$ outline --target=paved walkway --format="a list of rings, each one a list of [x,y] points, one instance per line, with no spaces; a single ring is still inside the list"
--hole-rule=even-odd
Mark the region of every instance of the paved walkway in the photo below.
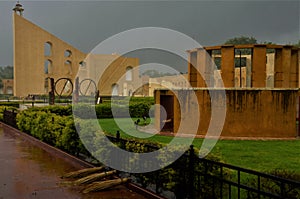
[[[112,190],[103,192],[88,194],[82,194],[80,191],[83,187],[67,187],[60,184],[63,180],[59,177],[67,172],[73,171],[78,169],[59,158],[53,156],[41,149],[33,145],[27,141],[21,139],[11,134],[6,132],[0,127],[0,199],[25,199],[30,198],[53,199],[74,199],[81,198],[85,199],[89,198],[114,199],[145,198],[129,190],[123,186],[119,186]]]

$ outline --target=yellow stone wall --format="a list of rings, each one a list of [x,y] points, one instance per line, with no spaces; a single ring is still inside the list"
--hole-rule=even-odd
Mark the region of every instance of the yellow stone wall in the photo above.
[[[167,110],[172,118],[173,132],[177,133],[181,125],[186,122],[200,125],[198,126],[197,135],[206,136],[211,121],[217,121],[217,125],[222,128],[221,136],[228,137],[249,137],[294,138],[300,134],[297,129],[296,122],[299,97],[299,48],[294,47],[287,45],[226,45],[222,46],[207,47],[195,49],[189,51],[188,78],[193,89],[172,90],[165,90],[161,89],[155,91],[156,104],[166,104],[163,100],[167,96],[174,96],[172,104],[172,109]],[[235,49],[251,49],[253,55],[250,57],[251,63],[246,69],[242,70],[242,77],[248,78],[248,71],[250,68],[250,81],[247,79],[247,88],[241,88],[236,82],[237,75],[240,71],[234,67]],[[220,95],[222,90],[226,92],[226,118],[223,126],[219,121],[221,114],[217,115],[212,118],[212,108],[220,109],[225,102]],[[211,58],[212,51],[218,50],[221,58],[221,69],[217,70]],[[164,123],[161,122],[160,110],[156,110],[156,127],[163,130]],[[211,98],[209,90],[212,90],[213,95],[218,96],[216,101],[211,104]],[[214,83],[218,75],[223,82],[224,86]],[[184,128],[185,134],[193,134],[192,130],[188,126]],[[194,116],[200,113],[200,121],[195,121]],[[191,96],[194,92],[197,97],[197,102],[194,101]],[[268,49],[273,49],[274,53],[267,56]],[[177,100],[176,96],[180,96]],[[202,73],[197,72],[196,69]]]
[[[20,97],[25,97],[34,94],[39,95],[48,94],[50,88],[46,89],[45,82],[45,78],[52,78],[56,81],[60,78],[69,78],[72,82],[75,90],[75,78],[78,73],[79,82],[87,78],[100,81],[95,82],[101,95],[112,95],[112,84],[119,84],[118,94],[127,96],[133,93],[135,81],[138,77],[138,70],[132,70],[132,81],[122,80],[122,76],[126,76],[126,69],[130,67],[134,68],[139,65],[139,59],[124,57],[117,55],[88,55],[73,47],[45,30],[34,24],[18,14],[14,13],[13,16],[14,38],[14,95]],[[47,74],[44,69],[46,59],[53,63],[48,68]],[[51,44],[51,53],[49,54],[49,50],[45,50],[45,43]],[[95,75],[103,73],[101,80]]]
[[[297,136],[296,122],[298,89],[225,89],[226,95],[226,117],[222,131],[221,136],[228,137],[246,137],[250,138],[257,137],[282,138],[293,138]],[[174,133],[176,133],[182,121],[186,122],[193,119],[194,111],[199,109],[200,120],[192,125],[199,124],[197,135],[206,135],[209,126],[212,120],[217,120],[221,118],[211,118],[212,111],[209,90],[204,88],[203,89],[188,90],[155,90],[156,103],[160,103],[160,98],[165,95],[170,95],[185,96],[185,100],[180,102],[184,105],[180,107],[178,99],[174,99],[174,119],[173,117]],[[219,96],[215,102],[214,108],[219,109],[218,104],[220,105],[224,102],[222,96]],[[159,110],[156,110],[156,127],[159,128],[161,123],[160,120]],[[198,101],[197,103],[191,102],[191,96],[193,91],[197,97]],[[190,131],[188,127],[184,129],[184,134],[191,134],[195,133]],[[216,95],[221,95],[222,92],[218,92],[218,89],[212,91]]]
[[[45,90],[45,78],[50,77],[56,79],[63,77],[74,79],[78,71],[79,62],[83,61],[86,55],[65,42],[32,23],[21,16],[20,16],[15,13],[13,15],[14,24],[13,22],[14,32],[14,95],[22,97],[32,94],[49,94]],[[44,46],[46,42],[49,42],[52,46],[51,54],[45,57]],[[52,63],[52,70],[49,66],[49,72],[45,75],[44,68],[44,64],[45,60],[50,60]],[[65,51],[68,50],[72,53],[70,57],[65,57]],[[72,66],[68,67],[65,66],[65,61],[70,61]]]

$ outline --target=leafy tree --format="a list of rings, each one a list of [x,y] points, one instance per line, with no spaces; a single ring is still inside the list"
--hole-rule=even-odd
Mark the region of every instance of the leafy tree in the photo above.
[[[0,88],[4,87],[3,86],[2,79],[13,79],[13,68],[12,66],[8,66],[2,67],[0,65]]]
[[[3,67],[0,67],[0,78],[3,79],[12,79],[13,77],[13,67],[11,66],[7,66]]]
[[[226,40],[224,44],[229,45],[229,44],[232,45],[238,45],[253,44],[257,44],[257,40],[253,37],[239,36],[241,37],[236,37]],[[243,54],[251,54],[251,49],[239,49],[234,53],[239,54],[241,51],[242,53]]]
[[[300,48],[300,41],[299,39],[298,43],[294,44],[293,45]]]
[[[239,36],[241,37],[236,37],[226,40],[224,44],[238,45],[249,44],[257,44],[257,40],[253,37]]]
[[[144,72],[143,71],[142,75],[146,75],[152,78],[158,77],[169,76],[176,75],[168,72],[164,73],[163,73],[156,70],[148,70]]]
[[[267,49],[267,53],[275,53],[275,49]],[[275,44],[275,43],[267,41],[263,42],[262,44],[270,45],[271,44]]]

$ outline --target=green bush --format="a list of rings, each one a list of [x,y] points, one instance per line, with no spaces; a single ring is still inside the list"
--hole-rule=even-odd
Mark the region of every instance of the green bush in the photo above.
[[[57,115],[48,111],[47,112],[41,111],[37,111],[34,109],[30,109],[20,112],[17,116],[17,122],[18,128],[22,131],[27,133],[51,145],[59,148],[69,153],[74,155],[78,155],[78,154],[86,151],[81,142],[76,131],[74,121],[72,116],[63,116]]]
[[[70,105],[66,106],[56,105],[50,105],[52,106],[38,107],[33,107],[27,110],[34,111],[49,112],[57,115],[64,116],[68,116],[72,115],[72,106]]]
[[[8,107],[12,107],[19,108],[19,102],[6,102],[2,101],[4,102],[0,102],[0,107],[3,106]]]
[[[283,184],[279,181],[274,180],[267,178],[261,177],[260,182],[261,190],[265,192],[271,193],[276,195],[280,195],[285,198],[296,199],[300,198],[300,187],[294,187],[293,185],[287,184]],[[284,179],[289,179],[298,182],[300,181],[300,175],[290,171],[282,169],[276,169],[269,172],[266,172],[274,176],[280,177]],[[258,187],[258,183],[257,178],[251,178],[253,179],[248,179],[248,181],[251,187]],[[258,198],[258,194],[257,193],[253,193],[249,191],[247,197],[248,198]],[[264,197],[260,195],[260,198],[270,198],[268,197]]]
[[[94,113],[96,113],[96,117],[99,118],[125,118],[123,117],[141,118],[144,114],[148,115],[150,110],[151,104],[142,102],[133,102],[135,103],[130,103],[129,106],[124,104],[114,104],[106,103],[95,105],[82,104],[78,104],[73,107],[73,110],[77,118],[86,119],[90,119],[95,117]],[[153,113],[149,113],[152,114],[153,116]]]
[[[98,118],[111,118],[113,117],[110,103],[106,103],[102,104],[96,105],[95,109],[97,117]]]

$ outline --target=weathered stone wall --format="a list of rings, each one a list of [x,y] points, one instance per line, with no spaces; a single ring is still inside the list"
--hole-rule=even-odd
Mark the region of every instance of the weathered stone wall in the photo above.
[[[297,133],[296,125],[296,121],[298,93],[298,89],[230,89],[226,89],[226,117],[221,136],[234,137],[261,137],[284,138],[289,138],[296,137]],[[216,114],[214,118],[211,118],[212,110],[210,95],[214,95],[214,99],[216,99],[213,104],[215,110],[221,110],[224,103],[224,100],[221,89],[214,89],[210,91],[207,89],[197,89],[193,90],[187,90],[167,91],[157,90],[155,93],[157,104],[159,101],[159,95],[172,95],[173,92],[180,96],[184,96],[184,99],[179,99],[184,105],[180,107],[177,100],[174,100],[174,132],[176,133],[180,125],[181,121],[193,120],[194,111],[199,108],[200,117],[199,126],[197,133],[199,135],[206,135],[209,126],[211,122],[215,122],[216,126],[221,125],[218,121],[220,114]],[[191,101],[191,95],[193,91],[196,94],[199,106],[197,107],[197,103]],[[187,127],[185,130],[185,134],[192,134]],[[180,108],[186,113],[188,114],[181,114]],[[160,121],[158,116],[156,122]]]
[[[74,79],[77,74],[79,63],[85,59],[85,54],[63,41],[27,20],[21,16],[14,13],[14,80],[14,96],[26,96],[29,94],[48,94],[45,90],[45,78],[50,77],[56,79],[63,77]],[[52,63],[48,68],[48,73],[45,73],[44,67],[46,59]],[[47,54],[45,51],[45,42],[50,45]],[[65,56],[65,50],[71,52],[69,56]],[[69,65],[64,64],[68,61]]]
[[[100,91],[100,95],[112,95],[112,85],[118,84],[118,89],[117,94],[127,96],[134,92],[136,82],[139,75],[137,70],[132,70],[131,80],[126,80],[126,69],[133,68],[139,65],[139,58],[133,58],[123,57],[119,55],[90,55],[88,60],[86,60],[88,55],[73,47],[45,30],[34,24],[18,14],[14,13],[13,16],[14,38],[14,95],[20,97],[25,97],[31,94],[48,94],[50,88],[45,86],[47,78],[54,78],[55,81],[61,78],[70,78],[74,85],[74,81],[80,69],[79,82],[86,78],[97,80],[95,83]],[[45,61],[49,61],[48,67],[45,66]],[[103,74],[100,79],[97,74]],[[92,57],[92,61],[88,62],[90,57]],[[88,93],[96,92],[91,90]]]

